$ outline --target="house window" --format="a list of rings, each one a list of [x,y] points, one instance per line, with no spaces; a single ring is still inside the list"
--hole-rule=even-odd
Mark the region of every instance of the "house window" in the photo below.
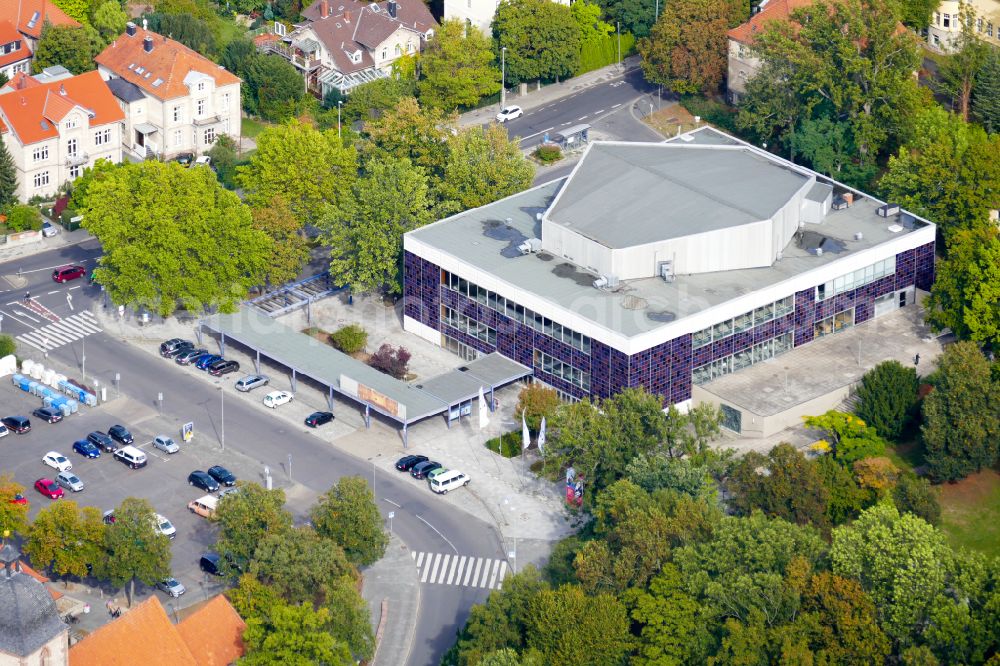
[[[33,153],[33,161],[37,162],[42,161],[48,159],[49,153],[47,146],[43,146],[34,148]]]
[[[204,131],[204,145],[210,145],[214,143],[216,136],[215,129],[210,127]]]
[[[934,21],[935,25],[940,25],[941,21],[941,16],[939,12],[935,12],[934,15]]]
[[[173,109],[173,122],[180,122],[182,117],[182,106],[174,106]]]
[[[980,17],[976,19],[976,28],[977,32],[983,32],[983,26],[984,20]]]
[[[739,79],[743,81],[747,81],[747,74],[745,70],[740,70],[739,75]]]
[[[950,28],[950,20],[951,18],[950,14],[946,13],[944,15],[943,13],[942,27],[946,28]]]
[[[987,22],[986,32],[987,36],[992,37],[993,35],[993,26],[992,22]]]
[[[110,128],[108,128],[97,132],[94,137],[94,143],[99,146],[102,145],[111,143],[111,132]]]
[[[182,131],[178,129],[174,131],[173,140],[173,145],[176,147],[180,146],[182,141]]]
[[[69,157],[76,157],[78,148],[78,142],[76,138],[67,140],[67,153]]]
[[[230,93],[225,93],[222,97],[222,107],[228,112],[230,108]]]
[[[382,50],[381,59],[383,60],[387,59],[387,52],[388,54],[387,48],[383,48]]]
[[[395,54],[397,57],[402,55],[402,48],[399,44],[395,44]]]
[[[408,42],[407,45],[407,53],[412,53],[414,50],[414,46],[412,42]],[[467,29],[471,29],[472,25],[472,24],[471,20],[467,19]]]
[[[206,102],[203,98],[197,101],[197,116],[203,116],[205,112]]]
[[[228,134],[230,133],[230,119],[231,118],[227,117],[223,119],[223,133]]]
[[[33,184],[36,189],[49,185],[49,171],[44,171],[34,174],[33,179]]]
[[[197,90],[202,92],[205,88],[205,82],[203,81],[199,81],[197,85]]]
[[[79,177],[81,173],[82,167],[81,165],[74,165],[69,168],[69,175],[71,180]]]

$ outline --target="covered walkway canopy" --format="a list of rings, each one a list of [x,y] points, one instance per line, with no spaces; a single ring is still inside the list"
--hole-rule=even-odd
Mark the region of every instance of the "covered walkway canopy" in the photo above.
[[[238,313],[209,316],[200,322],[199,337],[204,329],[217,334],[223,355],[227,339],[235,341],[256,353],[255,366],[259,373],[261,355],[288,368],[292,374],[292,392],[296,390],[297,376],[303,375],[326,387],[331,410],[335,392],[364,405],[366,426],[370,426],[370,412],[375,411],[401,424],[405,445],[407,425],[431,416],[452,413],[454,408],[477,398],[480,390],[492,394],[488,405],[493,408],[492,391],[497,388],[532,374],[532,370],[497,353],[493,353],[466,364],[455,370],[411,384],[394,378],[306,334],[295,330],[247,306]]]

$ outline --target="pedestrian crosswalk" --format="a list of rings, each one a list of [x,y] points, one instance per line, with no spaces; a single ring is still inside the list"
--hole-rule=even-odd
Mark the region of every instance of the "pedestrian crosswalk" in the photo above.
[[[419,552],[410,552],[417,566],[420,582],[500,590],[503,581],[509,572],[507,560],[437,553]]]
[[[16,339],[39,350],[47,352],[85,337],[102,331],[93,314],[88,311],[83,311],[16,337]]]

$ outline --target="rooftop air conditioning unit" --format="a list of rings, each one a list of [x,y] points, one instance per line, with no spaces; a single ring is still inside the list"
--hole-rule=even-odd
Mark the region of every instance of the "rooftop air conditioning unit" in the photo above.
[[[862,232],[856,232],[854,235],[854,239],[855,241],[859,241],[863,240],[864,236]]]
[[[877,214],[881,217],[886,218],[896,214],[900,213],[901,207],[897,204],[888,203],[877,208]]]
[[[674,281],[675,277],[672,266],[672,261],[670,260],[660,262],[659,267],[659,275],[664,281],[669,283]]]
[[[593,286],[597,289],[612,289],[617,287],[619,282],[617,276],[611,275],[603,275],[594,281]]]
[[[518,249],[522,255],[525,255],[538,252],[542,249],[541,239],[535,238],[531,238],[522,243],[518,247]]]
[[[814,248],[814,252],[815,256],[819,257],[823,255],[823,249],[820,247]]]

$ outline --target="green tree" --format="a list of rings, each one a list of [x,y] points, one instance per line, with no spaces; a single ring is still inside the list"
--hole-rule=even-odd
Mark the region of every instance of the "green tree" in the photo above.
[[[664,10],[653,27],[650,36],[639,41],[638,48],[641,55],[643,72],[648,81],[666,86],[678,93],[714,93],[719,89],[726,74],[728,41],[727,31],[743,22],[749,14],[749,4],[744,0],[728,0],[721,2],[710,0],[678,0],[664,4]]]
[[[403,234],[431,222],[430,201],[426,174],[423,169],[415,166],[407,159],[390,159],[368,162],[365,176],[355,181],[352,197],[344,201],[334,217],[320,223],[330,250],[330,275],[335,284],[349,284],[354,291],[365,292],[384,290],[389,293],[399,293],[401,289],[400,271]]]
[[[147,499],[129,497],[122,501],[114,510],[115,522],[104,529],[106,557],[94,565],[95,572],[103,573],[115,587],[130,583],[128,598],[130,606],[134,598],[136,579],[150,586],[170,575],[171,554],[169,538],[157,530],[154,509]]]
[[[347,560],[343,550],[335,541],[322,537],[309,527],[298,527],[266,535],[257,546],[248,570],[250,574],[276,591],[289,603],[296,604],[307,601],[317,606],[323,600],[322,595],[326,586],[332,585],[342,577],[357,578],[354,568]]]
[[[921,478],[912,473],[904,473],[899,478],[892,494],[893,501],[900,513],[909,512],[936,526],[940,521],[941,511],[937,491],[933,488],[927,479]]]
[[[629,622],[625,606],[613,596],[604,594],[587,596],[579,586],[565,585],[559,588],[542,590],[531,602],[527,638],[528,645],[540,652],[545,662],[552,664],[569,664],[580,660],[582,654],[587,664],[620,664],[630,648]]]
[[[967,339],[994,349],[1000,348],[1000,238],[1000,232],[995,226],[953,231],[947,258],[937,264],[935,281],[926,305],[928,321],[938,330],[949,328],[961,339]]]
[[[312,664],[323,664],[329,666],[354,666],[355,662],[347,645],[337,639],[329,632],[330,614],[327,608],[314,609],[311,604],[290,605],[280,602],[270,607],[265,615],[248,617],[244,638],[246,653],[239,663],[248,666],[268,666],[277,663],[289,666],[308,666]]]
[[[857,390],[857,401],[856,414],[882,437],[889,440],[898,440],[908,429],[918,414],[918,389],[919,383],[915,368],[905,367],[897,361],[891,360],[880,363],[862,377],[861,383]]]
[[[28,529],[28,515],[29,507],[27,503],[16,503],[12,500],[17,496],[24,497],[25,488],[14,480],[12,472],[4,472],[0,477],[0,536],[5,539],[14,534],[24,535]]]
[[[971,103],[977,75],[992,49],[988,43],[980,39],[975,29],[976,9],[970,4],[964,3],[959,6],[959,13],[951,19],[958,23],[960,30],[950,46],[952,53],[944,57],[939,69],[939,84],[941,91],[950,96],[957,102],[958,112],[962,119],[968,123],[970,117]]]
[[[833,120],[825,116],[817,118],[804,118],[790,138],[790,153],[807,159],[813,169],[847,184],[862,187],[869,185],[877,170],[877,166],[869,164],[861,165],[856,158],[858,152],[854,140],[850,123],[844,120]]]
[[[0,334],[0,359],[16,353],[16,341],[10,335],[4,334]]]
[[[270,252],[266,235],[252,228],[250,212],[235,194],[222,188],[211,169],[184,169],[176,163],[146,162],[119,166],[86,185],[85,207],[77,210],[84,215],[86,228],[100,240],[104,252],[94,276],[104,286],[115,303],[144,307],[166,316],[174,312],[179,304],[190,310],[201,311],[213,305],[230,312],[245,297],[250,286],[260,284]]]
[[[417,83],[420,99],[424,105],[450,110],[460,106],[470,107],[476,104],[481,98],[498,92],[500,88],[500,71],[496,66],[490,42],[479,30],[473,29],[467,31],[464,23],[458,19],[450,19],[443,22],[421,54],[422,79]]]
[[[924,400],[924,422],[922,434],[926,452],[925,456],[931,477],[940,481],[955,481],[983,468],[992,466],[997,460],[1000,434],[1000,403],[996,401],[997,386],[993,383],[989,363],[974,343],[960,342],[947,347],[939,359],[935,389]]]
[[[655,0],[599,0],[599,4],[603,8],[608,22],[612,25],[619,24],[621,32],[629,32],[639,38],[649,36],[651,28],[657,17]],[[665,3],[659,2],[659,10],[663,11]]]
[[[537,431],[541,426],[541,421],[543,417],[551,418],[561,403],[557,391],[538,383],[526,384],[519,392],[517,403],[514,410],[516,415],[523,414],[530,429]]]
[[[81,24],[87,24],[89,21],[89,11],[90,4],[89,0],[59,0],[53,3],[69,16]]]
[[[515,86],[524,81],[544,80],[549,81],[569,77],[576,71],[579,60],[580,30],[570,7],[546,0],[504,0],[498,5],[492,26],[497,49],[506,48],[506,85]]]
[[[531,186],[534,175],[534,167],[523,155],[517,142],[509,139],[504,127],[494,124],[485,128],[475,127],[466,129],[448,139],[448,156],[444,168],[444,178],[440,187],[440,196],[449,203],[445,205],[456,212],[485,205],[527,189]]]
[[[211,159],[211,164],[221,184],[227,189],[232,190],[236,188],[236,168],[238,159],[236,142],[229,135],[223,134],[218,136],[207,154]]]
[[[257,138],[257,147],[248,164],[237,168],[237,180],[244,190],[246,203],[255,208],[267,206],[277,197],[284,198],[301,224],[316,224],[330,206],[337,207],[349,196],[357,171],[355,150],[343,145],[335,131],[319,131],[309,125],[292,120],[281,125],[265,129]]]
[[[265,283],[269,285],[280,285],[295,279],[309,260],[310,252],[309,243],[303,232],[302,224],[286,201],[281,196],[275,195],[269,204],[252,209],[253,227],[267,234],[271,241],[271,255],[266,265]]]
[[[48,568],[56,575],[83,577],[88,574],[88,565],[97,566],[104,558],[106,531],[100,510],[93,507],[80,507],[73,501],[68,500],[51,504],[40,511],[28,531],[24,551],[36,566]]]
[[[799,524],[812,524],[818,527],[824,526],[828,499],[828,493],[813,463],[790,444],[781,443],[770,451],[766,456],[754,451],[745,455],[736,466],[728,484],[735,495],[732,501],[733,506],[745,515],[756,509],[771,517],[777,517]]]
[[[572,15],[580,30],[580,37],[581,43],[593,40],[603,39],[615,31],[615,27],[602,20],[603,11],[600,5],[582,0],[578,2],[574,2],[571,6]]]
[[[1000,167],[993,158],[1000,149],[1000,135],[988,135],[981,127],[963,122],[959,116],[950,113],[937,105],[931,105],[918,113],[912,138],[889,161],[887,171],[878,183],[885,197],[938,224],[949,246],[953,235],[957,230],[989,226],[989,212],[1000,200]]]
[[[309,514],[318,534],[332,540],[342,547],[349,560],[358,565],[370,565],[383,556],[389,540],[371,488],[363,478],[355,476],[344,476],[324,494]]]
[[[5,210],[10,206],[17,202],[17,195],[18,185],[16,167],[3,139],[0,136],[0,210]]]
[[[627,465],[625,477],[648,492],[663,489],[671,490],[700,498],[708,498],[714,496],[717,489],[711,465],[695,462],[688,458],[674,458],[661,452],[650,455],[637,456]]]
[[[248,483],[240,486],[240,492],[227,495],[219,501],[214,519],[220,526],[217,548],[224,556],[222,560],[224,571],[231,574],[240,569],[245,569],[252,561],[265,536],[283,534],[291,529],[293,516],[284,508],[285,500],[284,490],[278,489],[268,490],[255,483]]]
[[[211,23],[189,12],[173,13],[163,13],[157,12],[148,16],[150,29],[161,34],[168,35],[173,39],[190,48],[202,54],[213,55],[217,54],[217,36]]]
[[[837,461],[831,456],[823,456],[816,461],[816,469],[827,491],[828,500],[826,514],[827,519],[831,525],[839,525],[852,519],[864,508],[865,494],[859,487],[850,469]]]
[[[631,619],[640,625],[639,634],[638,657],[631,662],[637,666],[664,666],[672,664],[704,663],[712,642],[709,630],[711,623],[705,615],[705,610],[699,602],[687,592],[679,571],[673,564],[666,564],[659,575],[652,579],[647,590],[636,588],[631,603]]]
[[[104,46],[98,31],[88,25],[79,27],[55,25],[46,22],[44,26],[37,46],[32,64],[33,71],[40,71],[53,65],[62,65],[74,74],[81,74],[94,68],[93,59]]]
[[[900,515],[891,503],[885,502],[866,510],[852,524],[834,528],[830,555],[833,573],[859,582],[874,602],[881,628],[895,641],[906,645],[927,621],[936,598],[945,591],[951,555],[940,533],[923,520],[911,514]]]
[[[109,0],[99,5],[95,11],[92,22],[93,27],[97,30],[105,42],[109,43],[124,31],[129,17],[117,0]]]
[[[973,92],[972,109],[975,117],[990,134],[1000,131],[1000,52],[996,49],[989,49],[987,56],[977,74]]]
[[[806,427],[823,431],[835,457],[841,464],[848,465],[863,458],[883,455],[886,447],[886,441],[880,437],[875,429],[857,416],[835,410],[831,410],[822,415],[805,417],[804,421]]]
[[[395,108],[402,99],[416,96],[416,81],[410,78],[400,77],[387,77],[363,84],[354,88],[344,103],[342,109],[342,120],[345,125],[350,125],[353,121],[362,120],[372,120]],[[331,108],[335,108],[337,100],[325,104]]]
[[[821,571],[811,577],[802,593],[802,614],[792,626],[808,636],[809,646],[816,657],[816,663],[831,664],[882,664],[890,653],[891,643],[878,625],[876,608],[871,599],[856,581],[831,574],[827,571]]]
[[[16,204],[7,209],[7,219],[5,225],[10,232],[17,232],[29,230],[36,230],[42,228],[42,217],[39,209],[32,205]]]
[[[356,660],[370,660],[374,652],[375,642],[368,605],[358,589],[357,582],[353,577],[344,576],[325,587],[324,591],[325,601],[323,607],[330,612],[330,632],[337,640],[346,644]]]
[[[734,122],[736,127],[761,142],[777,147],[781,145],[785,147],[791,160],[795,160],[795,152],[801,144],[796,134],[799,123],[810,116],[814,102],[814,97],[801,97],[786,81],[792,80],[796,68],[785,58],[774,56],[763,62],[761,69],[747,82],[745,93],[741,96],[739,110]]]
[[[905,25],[920,31],[929,27],[932,12],[939,7],[937,0],[902,0],[900,4],[901,8],[900,20]]]
[[[247,84],[255,94],[256,104],[256,111],[262,118],[274,122],[285,122],[296,114],[304,94],[303,78],[292,64],[282,57],[274,55],[261,55],[251,61],[247,74]]]
[[[432,186],[436,191],[444,176],[444,171],[448,156],[449,140],[457,122],[457,115],[434,108],[422,108],[414,98],[403,98],[394,108],[383,113],[377,118],[364,124],[364,141],[359,147],[364,171],[374,162],[393,160],[409,160],[414,166],[422,168]]]

